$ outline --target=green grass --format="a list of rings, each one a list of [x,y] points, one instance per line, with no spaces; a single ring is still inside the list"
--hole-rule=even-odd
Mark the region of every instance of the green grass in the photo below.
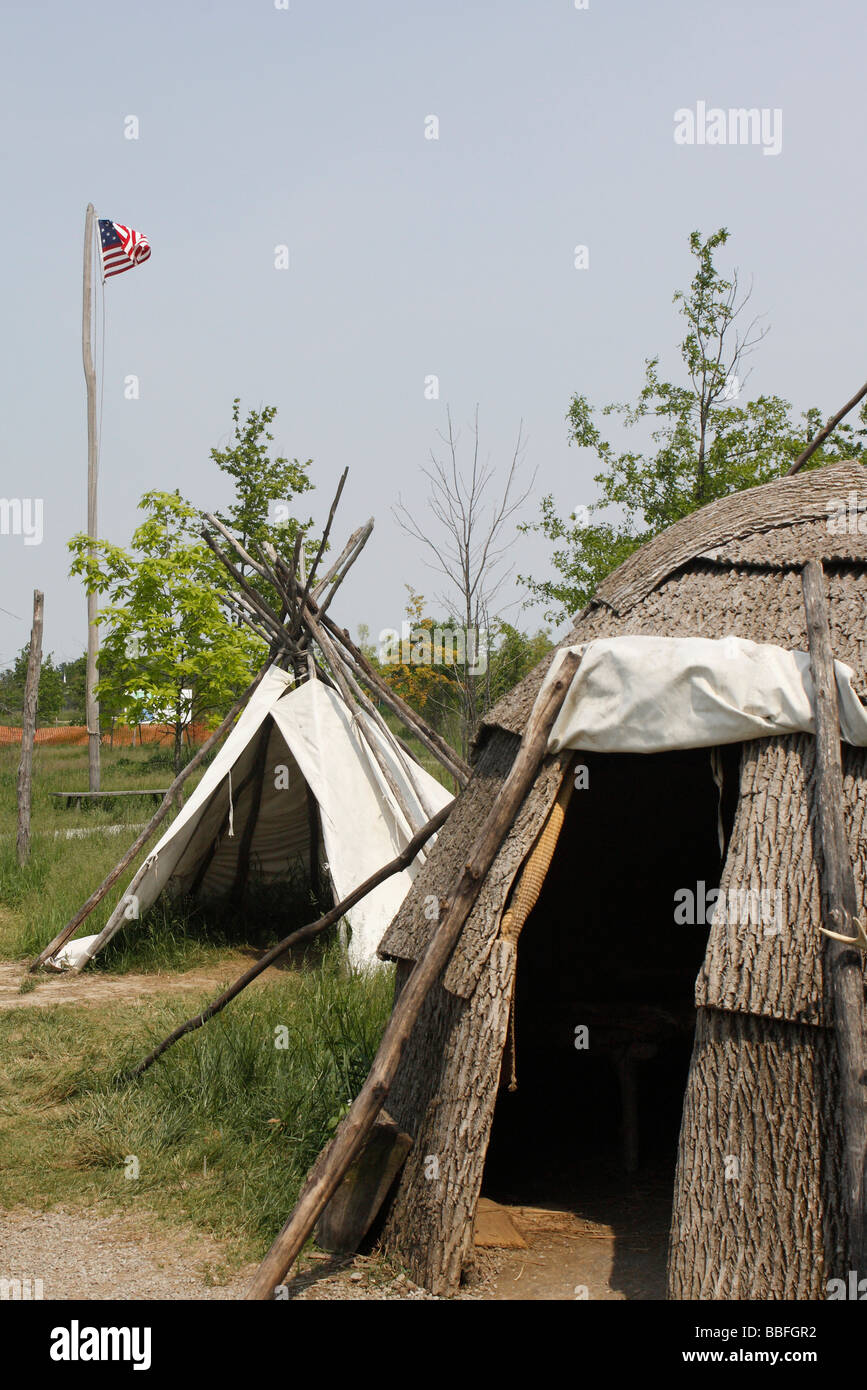
[[[31,858],[25,868],[18,868],[15,848],[17,745],[0,747],[0,823],[7,833],[0,835],[0,959],[32,959],[59,932],[116,863],[137,833],[133,825],[149,820],[154,804],[127,797],[109,805],[73,810],[52,799],[50,792],[87,787],[87,747],[36,745],[34,764]],[[229,957],[237,946],[267,945],[319,916],[319,907],[288,883],[267,890],[249,892],[242,904],[203,908],[193,904],[159,902],[143,920],[124,927],[90,968],[121,972],[180,971]],[[168,787],[172,779],[172,755],[168,746],[102,749],[102,785],[106,790]],[[136,863],[76,932],[77,936],[101,931],[134,871]],[[452,779],[412,736],[406,739],[421,765],[452,790]],[[118,825],[125,827],[118,834],[94,834],[72,839],[57,838],[57,833],[76,828],[96,831]],[[202,775],[203,768],[193,773],[183,789],[188,797]],[[146,846],[149,850],[171,822],[169,816]],[[388,721],[399,731],[398,722],[388,715]]]
[[[285,980],[254,987],[194,1035],[182,1040],[138,1081],[119,1085],[115,1078],[204,1002],[194,996],[98,1008],[28,1008],[0,1012],[0,1206],[21,1203],[40,1210],[58,1204],[155,1214],[171,1222],[186,1222],[229,1242],[238,1259],[261,1255],[288,1214],[306,1172],[365,1079],[391,1006],[394,981],[390,971],[350,976],[334,948],[314,968],[287,971]]]
[[[89,967],[115,973],[187,970],[214,960],[215,954],[230,952],[240,945],[263,949],[326,912],[330,903],[318,902],[305,879],[298,878],[265,884],[252,879],[237,903],[228,898],[205,903],[187,898],[171,899],[164,894],[141,920],[133,920],[123,926]],[[320,951],[325,943],[320,939],[315,950]],[[324,935],[333,939],[337,928]]]
[[[33,958],[73,915],[120,858],[137,833],[134,826],[149,819],[154,809],[152,801],[124,798],[105,806],[70,811],[50,796],[51,791],[82,789],[87,786],[87,748],[38,744],[34,756],[31,855],[26,867],[18,867],[15,842],[18,747],[0,746],[0,823],[7,833],[0,835],[0,957],[11,959]],[[125,951],[115,952],[116,970],[184,968],[184,964],[213,958],[225,949],[207,941],[196,944],[191,933],[182,931],[162,914],[141,934],[140,949],[128,939]],[[171,753],[161,747],[147,746],[102,750],[102,785],[106,790],[159,788],[171,784]],[[104,925],[121,891],[119,884],[92,913],[80,933],[97,933]],[[97,832],[68,840],[57,835],[72,828]],[[192,791],[204,769],[196,769],[185,786],[185,793]],[[152,838],[149,848],[170,823],[171,814]],[[125,827],[115,834],[100,834],[108,825]],[[137,866],[131,866],[121,885],[127,882]]]

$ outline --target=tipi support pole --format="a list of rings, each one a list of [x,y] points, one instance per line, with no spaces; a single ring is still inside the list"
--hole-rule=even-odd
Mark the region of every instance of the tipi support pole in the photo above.
[[[70,939],[80,925],[111,889],[169,813],[176,795],[186,780],[201,764],[210,751],[228,731],[255,691],[270,667],[270,660],[262,668],[243,694],[235,703],[219,726],[202,745],[174,780],[153,816],[120,860],[74,916],[45,948],[29,968],[33,974]]]
[[[305,606],[305,618],[310,631],[327,661],[331,673],[337,683],[341,695],[354,716],[359,735],[366,744],[375,760],[392,795],[411,832],[415,833],[422,825],[421,812],[410,805],[376,741],[367,728],[362,718],[362,709],[350,687],[339,656],[330,640],[311,615],[309,607]]]
[[[82,324],[82,358],[86,384],[88,452],[87,510],[87,531],[90,542],[89,555],[93,557],[98,530],[98,476],[97,403],[96,379],[91,345],[94,220],[95,212],[93,204],[89,203],[86,212],[84,243]],[[87,600],[86,717],[88,736],[89,791],[94,792],[100,790],[100,742],[99,705],[95,695],[97,676],[98,638],[97,617],[98,595],[88,584]]]
[[[816,809],[822,848],[823,901],[828,914],[826,929],[854,938],[858,904],[845,818],[837,693],[823,569],[820,561],[811,560],[803,567],[802,580],[815,702]],[[847,1279],[849,1270],[857,1271],[857,1278],[867,1277],[867,1170],[867,1108],[864,985],[861,953],[856,949],[825,936],[824,971],[831,998],[838,1057],[840,1104],[844,1138],[843,1175],[848,1226],[848,1267],[841,1275]]]
[[[436,731],[429,727],[386,683],[367,660],[362,652],[351,640],[345,630],[341,629],[328,618],[321,618],[322,624],[346,652],[347,664],[352,665],[377,696],[424,745],[434,758],[453,775],[462,789],[470,777],[470,768]]]
[[[142,1074],[171,1046],[182,1037],[200,1027],[218,1013],[248,985],[270,966],[275,964],[295,946],[310,939],[336,923],[360,900],[389,877],[409,867],[419,850],[442,826],[448,818],[454,803],[449,803],[418,832],[399,855],[358,886],[355,890],[316,921],[292,933],[275,945],[202,1012],[178,1027],[124,1079],[131,1079]]]
[[[33,756],[42,653],[43,609],[43,592],[34,589],[33,604],[33,616],[25,684],[22,724],[21,750],[17,781],[17,859],[19,865],[24,865],[29,858],[30,846],[32,777]]]
[[[303,1246],[313,1226],[364,1143],[391,1089],[403,1052],[429,992],[447,964],[487,874],[545,756],[550,732],[579,664],[580,656],[567,650],[551,682],[540,693],[511,770],[501,788],[473,846],[471,853],[449,896],[447,910],[397,999],[368,1078],[333,1137],[310,1171],[295,1208],[255,1274],[246,1298],[254,1300],[270,1300]]]

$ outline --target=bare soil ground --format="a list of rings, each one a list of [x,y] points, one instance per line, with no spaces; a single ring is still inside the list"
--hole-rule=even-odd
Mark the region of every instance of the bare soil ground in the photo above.
[[[46,1299],[131,1300],[232,1299],[242,1297],[254,1265],[227,1275],[222,1245],[194,1231],[166,1233],[142,1220],[57,1209],[42,1213],[19,1208],[0,1214],[0,1276],[5,1279],[29,1280],[32,1293],[35,1280],[41,1280],[41,1296]]]
[[[41,1213],[19,1208],[0,1214],[0,1274],[7,1279],[42,1280],[42,1296],[47,1299],[196,1300],[242,1298],[255,1267],[252,1263],[230,1272],[221,1243],[194,1232],[164,1232],[144,1214],[132,1221],[128,1218],[57,1210]],[[640,1229],[626,1242],[610,1227],[563,1212],[517,1206],[507,1210],[526,1243],[523,1249],[480,1249],[473,1277],[456,1295],[460,1301],[546,1301],[663,1299],[664,1234]],[[286,1296],[293,1301],[388,1300],[435,1301],[431,1295],[374,1256],[341,1258],[315,1252],[303,1255],[298,1272],[286,1283]]]
[[[92,972],[78,975],[66,974],[29,976],[25,963],[0,963],[0,1009],[49,1006],[59,1004],[97,1005],[117,1003],[137,1004],[149,997],[162,993],[211,992],[216,995],[224,983],[233,979],[249,966],[250,960],[239,955],[237,962],[223,962],[181,973],[159,973],[114,975]],[[268,969],[251,985],[279,977],[279,971]],[[22,982],[35,981],[34,987],[21,994]]]
[[[639,1216],[629,1234],[618,1232],[612,1224],[588,1219],[572,1213],[518,1206],[509,1210],[515,1225],[526,1240],[527,1248],[501,1251],[496,1272],[491,1279],[486,1297],[499,1301],[528,1300],[558,1301],[573,1300],[611,1301],[634,1300],[655,1300],[664,1298],[664,1272],[667,1231],[660,1223],[664,1214],[652,1209]]]

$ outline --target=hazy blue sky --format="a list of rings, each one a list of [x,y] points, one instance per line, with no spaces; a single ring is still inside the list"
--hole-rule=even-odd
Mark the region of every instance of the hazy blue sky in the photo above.
[[[712,5],[691,0],[593,0],[581,11],[569,0],[354,4],[293,0],[285,11],[269,0],[182,0],[138,5],[3,2],[0,58],[4,194],[2,496],[44,498],[43,544],[0,535],[0,607],[0,663],[27,641],[33,587],[46,591],[46,647],[62,660],[85,646],[85,597],[68,574],[67,537],[85,524],[86,428],[80,345],[82,235],[85,207],[146,232],[154,252],[146,266],[108,282],[99,531],[126,544],[145,489],[177,487],[201,506],[219,505],[227,496],[207,450],[228,435],[232,398],[278,405],[277,443],[286,454],[314,458],[315,514],[321,518],[343,465],[351,465],[337,539],[373,512],[377,528],[338,614],[350,627],[400,624],[406,581],[428,595],[437,589],[418,546],[401,534],[390,512],[399,490],[417,508],[427,492],[420,472],[449,406],[464,425],[479,402],[484,450],[503,463],[522,417],[538,491],[552,491],[566,510],[593,499],[592,463],[567,445],[564,416],[575,389],[602,403],[636,393],[645,356],[658,352],[673,371],[680,326],[670,296],[690,277],[689,230],[730,227],[729,261],[755,280],[753,303],[773,329],[755,359],[750,392],[768,391],[831,412],[865,379],[864,7],[856,0]],[[673,112],[698,103],[782,111],[782,151],[774,157],[756,146],[677,146]],[[522,541],[518,566],[542,575],[549,566],[545,545]],[[575,244],[590,246],[590,269],[573,268]],[[440,401],[423,398],[426,375],[439,375]],[[274,269],[274,245],[290,247],[290,269]],[[126,375],[140,377],[140,400],[124,400]],[[123,138],[126,116],[139,118],[140,139]],[[439,140],[425,140],[425,117],[438,116]]]

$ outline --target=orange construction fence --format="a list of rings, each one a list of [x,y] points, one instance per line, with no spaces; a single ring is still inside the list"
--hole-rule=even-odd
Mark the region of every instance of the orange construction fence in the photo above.
[[[102,743],[106,746],[131,746],[143,743],[157,743],[170,742],[174,736],[173,728],[164,724],[145,724],[134,728],[127,725],[117,725],[112,733],[106,732],[102,734]],[[40,728],[35,731],[35,744],[82,745],[87,743],[88,736],[86,726],[58,726]],[[194,723],[184,731],[184,742],[199,744],[205,741],[210,732],[205,725]],[[20,743],[22,735],[21,728],[0,726],[0,745]]]

